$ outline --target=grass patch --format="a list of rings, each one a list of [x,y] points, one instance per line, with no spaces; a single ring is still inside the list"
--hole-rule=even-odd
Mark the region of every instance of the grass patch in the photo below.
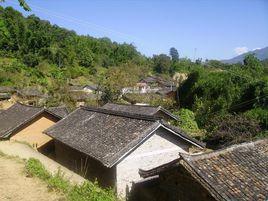
[[[30,158],[26,163],[25,169],[28,176],[33,177],[37,177],[44,181],[48,184],[48,188],[51,190],[56,191],[63,193],[68,201],[116,201],[117,199],[115,194],[112,189],[104,189],[100,188],[97,182],[93,182],[87,181],[80,185],[74,185],[64,178],[64,175],[60,169],[58,171],[55,175],[50,174],[39,160],[32,158]]]
[[[32,158],[30,158],[26,163],[26,167],[25,165],[27,175],[31,177],[35,176],[41,179],[46,181],[47,180],[51,177],[51,174],[47,171],[43,165],[39,160]]]

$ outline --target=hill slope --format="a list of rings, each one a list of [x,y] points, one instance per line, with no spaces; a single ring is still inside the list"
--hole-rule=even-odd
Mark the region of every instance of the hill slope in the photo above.
[[[14,57],[23,61],[27,66],[34,67],[44,60],[50,61],[49,63],[57,65],[58,67],[71,66],[78,66],[88,68],[93,72],[100,67],[104,67],[117,66],[121,64],[134,61],[136,63],[143,60],[144,58],[136,49],[133,45],[124,43],[122,44],[112,41],[108,38],[95,38],[88,36],[79,35],[74,32],[49,23],[48,21],[44,21],[33,15],[25,17],[19,12],[10,7],[4,8],[0,6],[0,56]]]
[[[232,64],[236,63],[240,63],[243,62],[244,57],[248,54],[254,54],[259,60],[263,60],[268,59],[268,47],[264,47],[266,48],[259,49],[245,53],[228,60],[222,60],[222,62]]]

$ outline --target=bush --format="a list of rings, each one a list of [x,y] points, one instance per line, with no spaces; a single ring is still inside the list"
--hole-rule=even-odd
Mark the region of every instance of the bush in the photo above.
[[[26,163],[26,164],[25,168],[28,175],[33,177],[34,176],[39,178],[45,181],[50,189],[62,192],[66,195],[67,199],[67,200],[74,201],[116,201],[117,199],[115,194],[113,190],[111,189],[104,189],[100,188],[97,182],[91,183],[93,182],[87,181],[85,182],[81,185],[72,185],[69,181],[65,179],[63,173],[59,170],[55,175],[51,175],[45,168],[38,159],[30,158]]]
[[[246,112],[245,111],[245,116],[249,117],[250,118],[254,119],[260,122],[260,124],[262,127],[262,128],[267,130],[268,128],[268,108],[256,108],[251,110],[250,110]]]
[[[53,190],[53,189],[59,191],[63,191],[65,193],[69,192],[68,191],[71,187],[70,183],[68,183],[70,182],[64,179],[64,175],[59,169],[58,172],[53,176],[48,179],[47,184],[48,182],[48,187]]]
[[[199,128],[197,122],[195,120],[195,115],[191,110],[182,108],[177,112],[173,113],[178,116],[179,116],[180,120],[177,122],[175,122],[175,125],[178,126],[185,131],[191,134],[191,136],[196,136],[194,137],[201,136],[199,135],[203,133],[202,132]]]
[[[35,176],[43,180],[48,180],[51,176],[47,170],[45,168],[40,162],[39,160],[32,158],[30,158],[27,162],[25,167],[26,169],[26,171],[27,175],[32,177]]]
[[[68,196],[68,200],[75,201],[113,201],[117,200],[113,190],[109,189],[106,190],[102,189],[99,187],[97,182],[92,183],[87,181],[80,186],[74,186],[74,188],[70,192]]]
[[[208,123],[207,121],[206,129],[209,133],[206,137],[205,141],[207,142],[207,146],[210,148],[214,148],[215,149],[224,147],[230,145],[252,140],[255,137],[261,132],[261,129],[259,123],[254,119],[249,118],[243,115],[234,115],[228,114],[226,115],[213,117]]]

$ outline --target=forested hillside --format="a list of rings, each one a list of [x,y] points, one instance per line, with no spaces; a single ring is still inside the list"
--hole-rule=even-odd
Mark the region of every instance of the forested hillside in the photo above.
[[[199,59],[193,62],[186,58],[180,58],[178,51],[174,48],[170,48],[170,55],[163,54],[154,55],[151,59],[140,54],[133,45],[116,43],[106,38],[98,39],[88,36],[80,36],[73,32],[41,20],[35,16],[23,17],[20,13],[9,7],[5,8],[0,7],[0,86],[13,86],[17,87],[34,86],[40,86],[51,97],[47,104],[53,105],[72,102],[67,90],[68,84],[73,83],[81,85],[92,83],[99,84],[103,92],[102,97],[102,103],[109,101],[116,102],[121,101],[120,91],[124,87],[131,86],[141,78],[154,74],[170,80],[175,73],[185,73],[189,76],[178,88],[178,99],[172,102],[149,100],[150,104],[163,105],[181,117],[181,121],[175,123],[194,136],[207,142],[209,146],[219,147],[260,137],[267,136],[268,122],[268,60],[260,61],[252,55],[247,55],[242,64],[226,64],[213,60],[203,62]]]

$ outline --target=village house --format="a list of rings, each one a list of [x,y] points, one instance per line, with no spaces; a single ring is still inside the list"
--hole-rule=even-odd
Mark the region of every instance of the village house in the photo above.
[[[78,85],[73,85],[69,86],[69,91],[72,92],[83,92],[91,94],[94,93],[96,94],[98,92],[99,88],[97,85],[93,85],[94,84],[90,85],[86,85],[84,86]]]
[[[92,85],[94,84],[90,85],[87,85],[83,86],[83,90],[88,93],[98,93],[99,87],[96,85]]]
[[[35,107],[26,105],[19,103],[17,103],[12,106],[6,110],[1,111],[0,118],[0,140],[7,140],[25,142],[37,149],[41,151],[45,149],[51,143],[52,138],[42,133],[46,129],[53,125],[68,114],[68,110],[63,107],[46,109],[42,107]]]
[[[11,97],[12,96],[8,93],[0,93],[0,101],[2,101],[9,100]]]
[[[148,170],[140,170],[140,174],[145,180],[135,183],[132,192],[131,201],[215,201],[245,200],[246,201],[264,201],[268,200],[268,138],[265,139],[233,146],[217,151],[196,155],[180,154],[180,158],[164,165]]]
[[[0,86],[0,108],[4,108],[5,109],[9,107],[13,104],[12,101],[13,103],[12,97],[16,92],[16,91],[15,87],[5,86]]]
[[[46,97],[47,98],[49,97],[41,91],[38,87],[26,87],[19,90],[17,90],[16,95],[18,97],[14,97],[15,100],[19,100],[25,104],[30,105],[36,105],[41,103],[45,101]]]
[[[110,110],[126,112],[136,114],[146,115],[150,115],[158,117],[160,117],[166,121],[168,122],[172,120],[177,121],[180,119],[175,115],[172,114],[172,113],[160,106],[157,107],[144,105],[133,105],[121,104],[107,103],[102,108]]]
[[[126,87],[122,89],[122,94],[133,93],[144,94],[151,93],[155,93],[159,92],[160,93],[164,91],[165,93],[165,95],[168,93],[176,91],[176,86],[173,81],[165,80],[162,78],[155,76],[150,76],[140,80],[134,87]],[[170,96],[166,96],[167,97],[172,97]]]
[[[1,86],[0,87],[0,93],[5,93],[12,94],[16,92],[16,91],[15,87]]]
[[[204,145],[198,141],[191,138],[178,128],[169,125],[159,118],[149,115],[135,114],[128,112],[109,110],[102,108],[80,107],[53,126],[43,132],[55,140],[55,155],[57,161],[72,170],[91,180],[97,179],[101,186],[110,186],[114,187],[119,195],[124,197],[131,187],[133,181],[137,181],[141,179],[138,173],[138,169],[149,169],[171,161],[179,157],[179,153],[187,153],[192,146],[202,149]]]
[[[12,94],[13,94],[17,91],[16,90],[14,87],[0,86],[0,101],[10,100],[9,99],[11,98]]]

